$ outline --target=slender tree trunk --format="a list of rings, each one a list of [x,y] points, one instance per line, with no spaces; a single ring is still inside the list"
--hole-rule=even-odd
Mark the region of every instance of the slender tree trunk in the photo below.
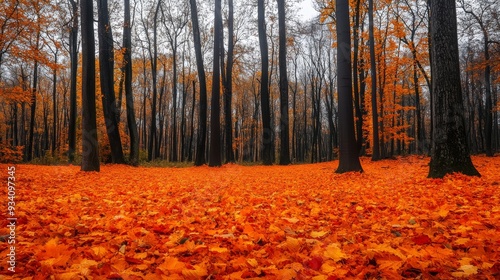
[[[57,68],[53,68],[53,76],[52,83],[53,81],[52,96],[53,119],[52,122],[52,140],[51,151],[52,157],[55,157],[56,153],[57,131],[57,123],[58,119],[57,106]],[[55,53],[55,57],[54,59],[56,65],[58,62],[58,50],[56,47]]]
[[[220,66],[221,46],[222,27],[221,4],[221,0],[215,0],[214,23],[214,49],[213,70],[212,91],[211,104],[210,145],[209,166],[214,167],[222,166],[221,153],[220,116]]]
[[[70,32],[69,41],[71,71],[70,76],[70,106],[68,138],[68,142],[69,146],[68,151],[68,160],[71,164],[75,160],[76,144],[76,130],[77,108],[77,83],[78,61],[78,2],[73,0],[69,0],[72,7],[72,23]]]
[[[35,58],[33,75],[32,98],[31,109],[30,120],[29,135],[27,151],[27,161],[31,161],[33,157],[34,133],[35,119],[37,100],[38,72],[38,60]],[[36,40],[36,49],[40,48],[39,47],[39,43],[41,35],[38,30]]]
[[[108,139],[111,151],[112,163],[124,163],[124,159],[118,123],[117,110],[114,87],[114,56],[112,31],[109,19],[108,2],[107,0],[98,0],[98,29],[99,49],[100,81],[104,118]]]
[[[466,175],[481,176],[471,162],[466,136],[464,110],[460,78],[459,56],[458,49],[456,5],[454,0],[442,0],[438,1],[431,1],[431,34],[432,82],[433,88],[432,93],[434,97],[432,105],[434,109],[432,148],[429,177],[436,178],[444,177],[447,173],[460,172]]]
[[[204,68],[203,57],[201,46],[200,32],[199,28],[197,7],[196,0],[190,0],[191,12],[192,25],[195,51],[198,75],[200,91],[199,111],[199,115],[198,120],[199,124],[196,154],[195,155],[195,165],[200,166],[206,163],[205,156],[206,139],[207,123],[207,102],[206,79]]]
[[[195,131],[194,130],[194,121],[195,109],[196,97],[195,99],[196,93],[196,83],[193,79],[192,84],[192,88],[193,86],[192,93],[192,97],[191,112],[191,116],[190,125],[191,123],[190,132],[189,146],[188,157],[188,161],[192,161],[193,159],[193,140]]]
[[[80,1],[81,13],[82,54],[82,147],[82,162],[81,171],[99,171],[100,167],[96,120],[95,87],[95,48],[93,20],[93,1]]]
[[[279,33],[279,78],[280,100],[280,143],[281,141],[280,150],[280,157],[279,161],[280,165],[287,165],[291,163],[290,159],[289,142],[289,133],[288,92],[287,63],[287,53],[286,55],[287,47],[286,27],[285,6],[285,0],[278,0]]]
[[[375,161],[380,160],[380,146],[379,141],[380,137],[379,132],[378,107],[377,102],[377,78],[376,69],[375,46],[374,30],[373,7],[373,0],[369,0],[369,6],[368,10],[369,20],[369,30],[370,58],[371,80],[371,95],[372,115],[373,137],[372,156],[372,160]]]
[[[359,152],[355,137],[352,92],[351,46],[350,39],[349,0],[337,0],[336,5],[337,27],[337,37],[338,41],[337,48],[337,67],[338,77],[337,81],[339,110],[339,128],[340,132],[339,155],[339,166],[335,173],[342,173],[352,171],[363,172],[359,159]]]
[[[261,79],[260,84],[261,98],[262,120],[263,131],[262,136],[263,145],[262,158],[264,165],[272,165],[272,146],[273,134],[271,126],[270,98],[269,89],[269,60],[267,39],[266,30],[265,13],[264,0],[258,0],[258,25],[259,41],[261,57]]]
[[[226,74],[224,84],[224,101],[225,123],[225,141],[226,159],[226,163],[233,162],[235,161],[235,158],[233,148],[232,125],[232,77],[234,58],[233,59],[234,51],[234,21],[233,0],[228,0],[228,44],[226,70]]]

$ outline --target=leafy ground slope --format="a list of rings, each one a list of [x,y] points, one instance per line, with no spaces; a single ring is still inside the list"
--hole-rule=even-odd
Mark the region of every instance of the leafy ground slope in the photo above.
[[[483,176],[479,178],[454,175],[441,180],[426,179],[429,158],[407,157],[377,162],[361,160],[366,173],[334,174],[338,162],[280,167],[226,165],[221,168],[138,168],[114,165],[103,166],[101,173],[83,173],[77,166],[57,167],[26,165],[16,165],[16,215],[18,222],[16,233],[16,279],[180,279],[229,279],[252,278],[281,279],[392,279],[407,278],[444,279],[465,277],[471,279],[498,279],[500,275],[500,158],[473,157],[473,161]],[[3,241],[0,245],[0,274],[7,279],[12,277],[7,271],[7,255],[10,245]],[[0,236],[8,234],[6,218],[1,218]],[[0,165],[2,182],[7,182],[7,165]]]

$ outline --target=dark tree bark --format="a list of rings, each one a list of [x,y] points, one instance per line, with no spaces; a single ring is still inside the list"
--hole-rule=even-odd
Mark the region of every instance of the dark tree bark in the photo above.
[[[27,155],[26,160],[31,161],[33,157],[34,134],[35,118],[37,101],[37,97],[38,75],[38,61],[39,60],[35,59],[34,64],[33,76],[32,97],[30,120],[29,133],[28,145],[27,150]],[[36,49],[38,49],[40,40],[41,34],[40,30],[38,30],[36,40]]]
[[[124,158],[119,130],[116,101],[114,87],[114,56],[112,31],[109,19],[108,2],[107,0],[98,0],[98,29],[99,51],[100,77],[100,85],[101,89],[103,110],[105,125],[111,152],[112,163],[124,163]]]
[[[190,127],[190,135],[188,153],[188,161],[192,161],[193,159],[193,140],[195,131],[194,128],[194,121],[195,109],[196,97],[195,99],[196,93],[196,83],[193,79],[192,84],[192,101],[191,108]]]
[[[77,108],[77,83],[78,61],[78,2],[73,0],[69,0],[71,5],[72,11],[72,21],[69,38],[69,42],[70,62],[71,66],[70,81],[70,107],[69,120],[68,143],[69,146],[68,151],[68,160],[71,164],[75,160],[76,142],[76,130]]]
[[[130,153],[129,158],[130,164],[135,166],[139,164],[139,137],[135,114],[133,94],[132,89],[132,71],[131,38],[131,30],[130,7],[130,0],[124,0],[124,17],[123,40],[123,44],[124,52],[123,56],[124,62],[124,86],[126,102],[127,116],[127,122],[130,139]]]
[[[225,145],[226,163],[233,162],[235,161],[235,158],[233,148],[232,125],[232,80],[234,57],[234,15],[233,0],[228,0],[228,19],[227,23],[228,27],[228,46],[227,53],[226,74],[224,84],[224,99],[225,133]]]
[[[151,62],[152,85],[153,91],[152,95],[151,114],[150,132],[149,136],[148,151],[148,161],[154,160],[156,153],[155,154],[156,148],[156,131],[157,99],[157,70],[158,50],[158,46],[157,41],[158,33],[157,29],[158,21],[158,15],[160,10],[161,4],[161,0],[158,0],[154,16],[153,23],[153,40],[152,45],[148,36],[149,50],[149,54]],[[154,49],[151,51],[151,46]]]
[[[352,90],[351,51],[349,9],[349,0],[337,0],[336,5],[337,29],[337,38],[338,42],[337,47],[337,67],[338,77],[337,82],[339,105],[339,166],[335,173],[341,173],[353,171],[362,172],[363,170],[359,161],[358,146],[355,137]]]
[[[370,59],[371,81],[371,94],[372,116],[373,135],[372,158],[373,161],[380,160],[379,128],[378,112],[377,97],[377,78],[376,69],[375,46],[374,30],[373,13],[373,0],[369,0],[368,17],[369,15],[369,37]]]
[[[53,77],[52,100],[53,104],[52,105],[53,111],[52,130],[51,151],[52,157],[55,157],[56,153],[57,135],[57,124],[58,120],[57,111],[57,68],[53,68]],[[54,52],[54,61],[56,65],[58,62],[58,48],[56,48]]]
[[[353,75],[353,83],[354,105],[356,120],[356,138],[360,154],[364,154],[363,143],[364,145],[363,129],[363,111],[362,109],[364,105],[362,101],[361,96],[360,86],[358,80],[361,74],[359,71],[359,44],[360,38],[359,33],[360,26],[361,0],[356,0],[355,15],[353,31],[353,63],[352,67]],[[361,83],[364,83],[364,80],[361,80]]]
[[[285,0],[278,0],[279,33],[279,74],[280,104],[280,157],[279,161],[280,165],[287,165],[291,163],[290,159],[289,142],[289,130],[288,99],[289,99],[288,92],[287,63],[287,53],[286,55],[287,47],[286,28],[285,5]]]
[[[210,143],[209,166],[214,167],[222,166],[221,153],[220,117],[220,67],[221,45],[222,27],[221,4],[221,0],[215,0],[214,23],[214,50],[213,69],[212,92],[211,102],[210,137]]]
[[[269,89],[269,60],[267,39],[266,30],[265,13],[264,0],[258,0],[258,32],[261,57],[261,77],[260,84],[261,98],[262,120],[263,132],[262,134],[263,140],[262,160],[264,165],[272,165],[272,148],[273,134],[271,126],[270,98]]]
[[[455,1],[449,0],[431,1],[430,19],[431,29],[432,88],[434,117],[432,121],[433,131],[430,168],[428,176],[432,178],[441,178],[450,173],[458,172],[473,176],[481,176],[474,166],[470,158],[469,149],[466,137],[465,126],[464,108],[461,88],[457,31],[457,19]]]
[[[80,1],[81,13],[81,25],[82,47],[82,162],[81,171],[100,171],[99,151],[98,146],[96,118],[95,81],[95,45],[93,21],[93,1]]]
[[[207,115],[207,102],[206,79],[204,68],[203,57],[201,47],[200,31],[199,28],[196,0],[190,0],[191,12],[192,25],[197,67],[200,91],[199,112],[198,122],[199,122],[197,145],[195,157],[195,165],[200,166],[206,163],[205,156],[206,145]]]

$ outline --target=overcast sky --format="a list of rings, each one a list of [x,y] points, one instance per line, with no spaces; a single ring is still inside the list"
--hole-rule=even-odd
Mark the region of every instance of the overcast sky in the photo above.
[[[318,15],[318,13],[314,8],[313,4],[313,0],[303,0],[303,2],[299,3],[298,6],[300,8],[299,15],[300,13],[302,17],[303,15],[303,20],[307,20],[312,18]]]

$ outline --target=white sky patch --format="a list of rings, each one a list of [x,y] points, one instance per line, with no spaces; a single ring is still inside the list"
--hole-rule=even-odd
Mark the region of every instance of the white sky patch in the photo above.
[[[313,0],[303,0],[302,2],[298,3],[297,7],[298,7],[300,16],[302,21],[306,21],[310,19],[319,15],[319,14],[314,8],[313,4]]]

